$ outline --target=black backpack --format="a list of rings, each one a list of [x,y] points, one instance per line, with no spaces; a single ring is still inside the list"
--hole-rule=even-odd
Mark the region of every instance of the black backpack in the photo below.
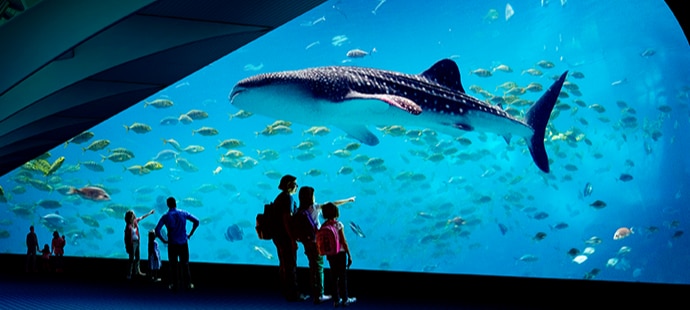
[[[298,241],[304,242],[309,241],[314,241],[316,232],[316,225],[308,209],[298,209],[292,216],[290,225],[292,236]]]
[[[274,238],[275,232],[275,227],[278,223],[277,219],[278,217],[277,210],[275,210],[275,206],[273,202],[264,205],[264,212],[257,214],[256,219],[256,225],[255,229],[260,240],[270,240]]]

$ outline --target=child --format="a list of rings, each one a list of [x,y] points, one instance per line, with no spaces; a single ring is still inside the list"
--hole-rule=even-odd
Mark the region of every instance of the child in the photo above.
[[[159,248],[156,239],[156,235],[154,230],[150,230],[148,234],[148,254],[149,270],[150,280],[153,282],[159,282],[162,280],[158,276],[158,272],[161,267],[161,261]]]
[[[125,220],[126,224],[124,241],[125,241],[126,250],[129,255],[129,265],[127,279],[131,279],[133,273],[143,277],[147,275],[140,271],[139,263],[140,259],[140,240],[139,227],[138,223],[142,220],[154,213],[154,209],[140,217],[137,217],[133,210],[128,210],[125,215]]]
[[[53,234],[52,245],[52,253],[55,257],[55,272],[62,272],[63,270],[62,258],[64,254],[64,247],[66,243],[65,236],[60,237],[59,233],[56,229]]]
[[[302,243],[309,262],[309,266],[311,277],[312,292],[314,297],[314,303],[319,304],[331,299],[331,295],[325,295],[323,283],[324,279],[323,266],[323,256],[319,255],[315,238],[312,234],[311,238],[306,238],[306,240],[297,240]],[[322,212],[322,205],[315,202],[315,191],[313,187],[305,186],[299,189],[299,206],[297,212],[307,212],[311,218],[316,230],[321,227],[319,216]],[[355,201],[355,196],[350,198],[338,200],[333,202],[336,206]]]
[[[42,255],[41,257],[43,270],[46,272],[50,271],[50,260],[51,252],[49,244],[45,244],[43,249],[41,251]]]
[[[347,241],[344,234],[344,224],[338,220],[339,216],[339,208],[333,203],[328,203],[322,206],[322,213],[326,221],[322,226],[329,225],[335,225],[338,233],[340,248],[337,254],[327,256],[332,275],[334,279],[336,293],[335,296],[340,298],[335,299],[334,303],[334,307],[342,306],[346,306],[357,301],[355,297],[348,297],[347,276],[347,268],[349,268],[352,263],[351,255]]]

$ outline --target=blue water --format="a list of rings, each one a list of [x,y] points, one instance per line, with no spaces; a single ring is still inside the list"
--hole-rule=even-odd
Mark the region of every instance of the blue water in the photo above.
[[[158,212],[140,224],[150,230],[166,208],[156,200],[174,195],[180,207],[198,216],[203,222],[190,242],[192,261],[231,264],[278,265],[273,243],[257,239],[254,229],[254,216],[278,194],[278,180],[270,176],[289,173],[298,176],[298,184],[315,186],[317,203],[354,196],[357,202],[342,206],[341,221],[358,223],[366,235],[364,239],[347,230],[355,269],[580,279],[593,272],[595,280],[690,283],[690,246],[688,204],[690,193],[689,127],[690,49],[678,23],[663,1],[569,1],[564,5],[554,0],[544,7],[537,1],[511,3],[515,13],[506,21],[504,1],[351,1],[330,1],[147,99],[170,99],[175,105],[159,110],[141,102],[90,130],[96,136],[86,143],[61,145],[50,151],[49,163],[64,155],[64,166],[49,178],[20,168],[0,178],[7,202],[0,204],[0,252],[25,254],[24,238],[30,224],[36,225],[40,244],[49,243],[53,229],[41,224],[38,218],[57,211],[67,221],[57,229],[67,235],[66,255],[127,258],[123,244],[124,214],[106,212],[132,208],[139,215],[153,208]],[[323,137],[302,133],[310,127],[292,123],[292,134],[267,136],[258,133],[276,120],[256,114],[246,119],[231,116],[239,111],[227,101],[234,83],[253,74],[329,65],[360,66],[418,74],[442,58],[451,58],[460,66],[464,88],[473,96],[485,98],[469,90],[472,84],[501,97],[500,85],[511,80],[523,88],[533,81],[547,87],[565,70],[584,73],[584,78],[568,77],[568,82],[579,85],[580,96],[564,88],[569,97],[560,99],[567,107],[551,117],[546,145],[552,172],[544,174],[534,165],[523,140],[515,136],[508,146],[503,138],[492,133],[470,132],[462,136],[473,142],[467,146],[442,133],[421,140],[384,134],[374,126],[369,126],[382,142],[376,146],[362,146],[344,159],[333,153],[355,141],[336,128]],[[162,139],[174,139],[184,146],[201,145],[204,152],[178,154],[199,168],[197,172],[186,172],[172,160],[160,162],[164,168],[137,176],[125,168],[146,163],[163,150],[173,148]],[[215,146],[230,138],[245,142],[238,150],[259,162],[254,168],[236,169],[218,162],[227,150]],[[57,191],[60,186],[82,187],[90,184],[104,187],[112,196],[111,202],[93,202]],[[171,126],[159,125],[165,117],[177,117],[193,109],[206,111],[208,118]],[[133,151],[136,157],[122,164],[100,159],[118,146]],[[355,155],[383,158],[386,171],[372,173]],[[318,143],[310,150],[316,158],[300,161],[297,145],[306,140]],[[469,73],[481,68],[490,70],[502,64],[512,67],[513,73],[495,71],[490,78]],[[230,242],[224,235],[229,226],[236,224],[244,230],[243,240]],[[595,249],[582,264],[575,263],[568,250],[584,251],[588,247]],[[151,125],[152,131],[140,135],[123,128],[137,122]],[[100,151],[81,150],[97,139],[108,139],[111,145]],[[43,192],[26,182],[28,178],[50,183],[56,190]],[[612,238],[618,227],[633,227],[634,234],[618,241]],[[204,125],[219,130],[217,137],[191,133]],[[41,200],[57,200],[63,205],[56,210],[35,206]],[[346,58],[348,50],[377,51],[362,58]],[[262,159],[258,151],[277,150],[278,160]],[[635,116],[638,125],[621,127],[621,118]],[[103,165],[102,173],[85,168],[87,160]],[[523,100],[537,100],[544,91],[521,94]],[[443,161],[433,162],[427,156],[446,151]],[[531,67],[544,72],[540,77],[522,72]],[[583,190],[588,181],[593,187],[592,196],[584,197]],[[556,65],[549,69],[536,66],[542,59]],[[600,210],[590,206],[597,199],[608,204]],[[299,249],[298,264],[305,267],[308,261]],[[337,174],[342,166],[352,167],[353,174]],[[584,243],[592,237],[602,238],[598,246]],[[554,138],[574,132],[572,142]],[[99,227],[87,226],[86,217],[96,219]],[[625,173],[634,177],[625,183],[618,178]],[[450,221],[457,216],[466,221],[457,226]],[[534,218],[539,211],[549,214],[545,219]],[[604,106],[605,112],[596,112],[592,104]],[[539,231],[547,235],[542,241],[534,238]],[[616,266],[606,266],[610,259],[618,259]],[[305,175],[315,168],[321,175]],[[414,173],[420,180],[403,177]],[[631,250],[619,255],[622,246]],[[553,228],[566,222],[566,229]],[[406,126],[391,119],[389,124]],[[271,255],[261,255],[260,247]]]

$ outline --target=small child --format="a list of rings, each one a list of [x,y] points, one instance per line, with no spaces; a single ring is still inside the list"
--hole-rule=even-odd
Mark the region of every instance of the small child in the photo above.
[[[156,235],[154,230],[150,230],[148,234],[148,254],[149,270],[150,280],[153,282],[159,282],[162,280],[158,276],[158,272],[161,267],[161,262],[160,253],[157,240],[156,239]]]
[[[328,203],[322,206],[322,214],[326,221],[322,226],[327,225],[335,225],[338,233],[340,248],[337,254],[333,255],[328,255],[327,258],[334,281],[336,292],[335,297],[340,297],[335,299],[334,304],[335,307],[342,306],[347,306],[357,301],[356,297],[348,297],[347,273],[347,269],[352,265],[352,260],[348,244],[344,234],[344,224],[338,220],[339,216],[339,208],[333,203]]]
[[[41,256],[43,271],[47,272],[51,271],[50,264],[50,260],[51,252],[49,244],[45,244],[43,249],[41,250],[42,256]]]

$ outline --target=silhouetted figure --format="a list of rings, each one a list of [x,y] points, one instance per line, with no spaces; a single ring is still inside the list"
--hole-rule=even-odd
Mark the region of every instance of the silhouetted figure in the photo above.
[[[356,301],[356,297],[348,297],[347,269],[352,265],[352,260],[349,247],[344,232],[344,224],[338,220],[339,216],[339,209],[334,203],[328,203],[322,206],[323,217],[327,220],[323,225],[334,225],[338,232],[339,243],[340,247],[336,255],[328,255],[327,258],[334,281],[334,286],[336,290],[335,296],[339,297],[334,302],[334,307],[342,306],[346,306]]]
[[[158,243],[156,240],[156,234],[154,230],[150,230],[148,234],[148,253],[149,273],[149,277],[152,282],[160,282],[161,280],[158,274],[161,267],[161,260],[159,248]]]
[[[296,204],[292,196],[297,191],[298,185],[294,176],[290,175],[284,175],[281,179],[278,187],[281,191],[275,199],[273,203],[276,212],[273,212],[278,216],[277,223],[274,223],[274,236],[272,240],[276,247],[279,260],[279,267],[281,294],[289,301],[303,301],[309,298],[309,295],[300,294],[298,287],[296,274],[297,268],[297,250],[298,246],[296,240],[291,236],[290,232],[291,216],[296,210]]]
[[[331,295],[324,295],[324,289],[323,256],[318,254],[315,235],[321,225],[319,217],[322,211],[322,205],[315,202],[315,191],[313,187],[305,186],[299,189],[299,204],[298,213],[306,211],[310,217],[314,226],[312,233],[304,239],[297,240],[302,243],[309,262],[310,276],[311,286],[315,304],[319,304],[331,299]],[[331,202],[337,206],[355,201],[355,197],[352,197]]]
[[[126,224],[125,231],[125,242],[126,250],[129,256],[129,266],[127,275],[127,279],[131,279],[132,274],[135,273],[140,276],[146,276],[140,269],[140,235],[138,223],[155,212],[156,211],[152,210],[140,217],[136,217],[134,211],[128,210],[125,215],[125,220]]]
[[[41,261],[42,271],[45,272],[50,272],[51,270],[50,260],[51,254],[50,246],[46,243],[41,251]]]
[[[189,252],[188,241],[199,226],[199,219],[187,211],[177,209],[176,201],[174,197],[169,197],[166,201],[169,211],[161,217],[155,229],[155,234],[164,244],[168,244],[168,258],[170,263],[172,284],[168,285],[170,289],[175,290],[179,288],[181,283],[184,283],[187,289],[193,289],[194,285],[191,282],[191,276],[189,268]],[[192,229],[188,235],[186,229],[186,221],[191,221],[193,225]],[[167,232],[167,238],[162,238],[161,229],[165,225]]]
[[[37,236],[34,230],[34,226],[32,225],[29,232],[26,237],[27,254],[26,263],[26,272],[37,272],[36,263],[36,255],[40,250],[38,241]]]
[[[60,236],[57,230],[53,232],[53,238],[51,243],[52,247],[52,253],[55,259],[54,266],[56,272],[62,272],[64,267],[63,264],[64,247],[66,244],[65,236]]]

